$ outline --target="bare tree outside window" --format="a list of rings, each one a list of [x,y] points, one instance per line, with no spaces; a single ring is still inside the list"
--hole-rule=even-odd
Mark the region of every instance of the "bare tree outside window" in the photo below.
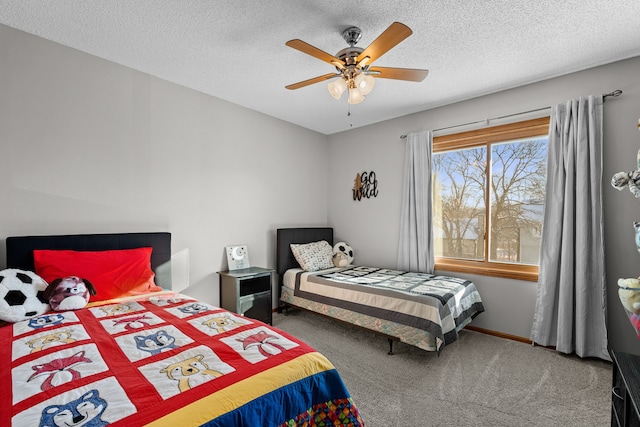
[[[434,188],[434,240],[436,252],[436,256],[441,256],[468,259],[484,259],[484,225],[486,174],[486,148],[476,148],[475,149],[457,150],[434,154],[432,158],[432,168]]]
[[[434,239],[437,257],[443,257],[494,262],[537,265],[539,260],[540,238],[543,219],[544,191],[546,180],[547,136],[499,142],[486,143],[476,147],[437,152],[433,154]]]
[[[546,179],[546,168],[548,137],[543,137],[492,145],[491,156],[491,187],[490,191],[491,203],[490,221],[489,260],[494,261],[539,265],[540,238],[543,220],[544,194]]]

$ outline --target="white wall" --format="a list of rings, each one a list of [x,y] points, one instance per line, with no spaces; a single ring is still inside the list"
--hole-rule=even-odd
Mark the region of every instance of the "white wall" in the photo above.
[[[395,267],[398,242],[404,143],[399,136],[411,131],[434,129],[527,111],[557,104],[569,99],[621,89],[625,92],[620,98],[607,98],[604,109],[604,170],[603,183],[605,206],[605,242],[609,311],[608,315],[610,343],[613,348],[640,354],[640,344],[617,299],[617,277],[636,277],[640,275],[640,258],[634,246],[632,222],[640,219],[640,201],[634,199],[629,192],[619,193],[610,186],[610,177],[617,171],[635,169],[635,154],[640,145],[640,134],[635,127],[640,113],[640,57],[628,60],[422,112],[330,136],[329,173],[329,202],[328,223],[335,228],[336,238],[349,242],[354,249],[357,263]],[[470,278],[476,283],[485,301],[486,311],[473,321],[476,326],[522,337],[529,337],[535,305],[537,283],[473,275],[450,273]],[[350,191],[357,172],[376,171],[379,193],[378,197],[354,202]],[[538,113],[522,116],[512,120],[532,118]],[[371,94],[365,102],[375,102]],[[469,130],[468,126],[454,131]],[[357,105],[352,112],[357,116]],[[491,123],[503,124],[504,120]]]
[[[280,226],[325,225],[327,214],[327,137],[238,106],[10,28],[0,25],[0,219],[0,240],[16,235],[116,232],[171,231],[173,254],[182,259],[188,256],[191,286],[184,292],[216,305],[219,299],[217,270],[226,269],[225,245],[248,244],[252,265],[275,267],[275,229]],[[4,244],[0,244],[0,263],[5,263]]]

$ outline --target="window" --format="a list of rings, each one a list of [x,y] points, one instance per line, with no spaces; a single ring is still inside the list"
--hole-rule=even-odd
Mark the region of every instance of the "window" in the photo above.
[[[433,177],[433,223],[436,269],[474,273],[537,281],[546,178],[549,117],[450,135],[435,137],[433,143],[432,169]]]

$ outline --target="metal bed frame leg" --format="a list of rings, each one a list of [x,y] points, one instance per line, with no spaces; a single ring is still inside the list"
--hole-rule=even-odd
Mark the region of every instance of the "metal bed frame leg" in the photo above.
[[[393,355],[393,341],[395,341],[391,338],[388,338],[389,346],[389,350],[388,355]]]
[[[280,304],[277,309],[278,314],[282,314],[284,311],[284,315],[287,316],[289,315],[289,309],[290,305],[285,303],[286,304]]]

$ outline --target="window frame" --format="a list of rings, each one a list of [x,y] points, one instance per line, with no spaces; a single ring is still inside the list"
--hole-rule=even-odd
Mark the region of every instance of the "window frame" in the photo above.
[[[538,118],[502,125],[493,126],[481,129],[433,137],[432,153],[438,153],[451,150],[485,147],[487,151],[487,160],[490,162],[491,144],[548,135],[549,131],[550,116]],[[435,257],[435,269],[440,270],[484,275],[530,281],[538,281],[539,266],[496,262],[489,260],[489,238],[484,238],[484,260],[473,260],[445,257]],[[490,199],[491,195],[488,190],[485,196],[485,206],[490,206]],[[485,211],[485,230],[488,230],[489,210]],[[491,169],[487,167],[487,182],[491,182]]]

